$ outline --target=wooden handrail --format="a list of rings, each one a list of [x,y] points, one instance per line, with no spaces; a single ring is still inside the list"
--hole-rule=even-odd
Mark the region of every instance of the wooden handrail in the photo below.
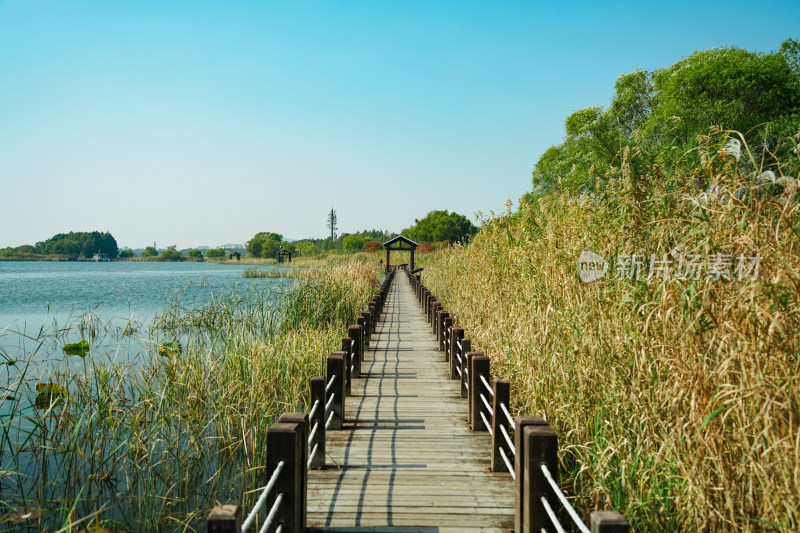
[[[492,434],[491,463],[492,471],[508,471],[506,460],[513,455],[513,472],[508,472],[515,482],[515,532],[552,531],[552,522],[544,508],[545,504],[554,509],[559,506],[551,488],[542,471],[541,464],[546,465],[549,472],[558,472],[557,452],[559,439],[544,418],[537,416],[516,416],[512,425],[507,416],[510,400],[510,383],[506,380],[495,380],[491,395],[484,392],[490,380],[490,360],[483,353],[471,351],[471,344],[464,331],[429,290],[415,277],[407,273],[420,305],[436,339],[439,350],[445,352],[445,361],[449,363],[449,377],[461,381],[461,396],[468,399],[468,421],[473,431],[488,431]],[[631,527],[621,514],[613,510],[595,511],[590,514],[591,533],[627,533]],[[513,448],[508,443],[513,433]],[[585,523],[578,526],[586,529]]]

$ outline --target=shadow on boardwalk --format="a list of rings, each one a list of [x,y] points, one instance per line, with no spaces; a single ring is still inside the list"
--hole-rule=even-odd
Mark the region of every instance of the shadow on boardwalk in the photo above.
[[[488,434],[471,433],[467,424],[467,406],[460,396],[459,382],[448,380],[448,368],[405,276],[396,276],[370,349],[362,363],[361,378],[352,381],[352,395],[346,398],[344,428],[327,434],[327,469],[309,472],[307,521],[310,531],[404,532],[409,531],[509,531],[514,525],[514,487],[507,475],[491,472],[489,461],[490,443]]]

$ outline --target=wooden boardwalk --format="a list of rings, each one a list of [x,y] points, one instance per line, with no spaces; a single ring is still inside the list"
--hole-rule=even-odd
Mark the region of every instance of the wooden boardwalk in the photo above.
[[[514,484],[508,473],[491,473],[489,463],[491,446],[489,434],[471,432],[467,423],[467,402],[460,397],[459,382],[448,380],[448,368],[406,276],[397,274],[362,365],[362,377],[352,381],[352,396],[346,397],[344,429],[327,433],[327,469],[308,471],[307,522],[310,531],[361,532],[387,532],[510,531],[514,525]]]

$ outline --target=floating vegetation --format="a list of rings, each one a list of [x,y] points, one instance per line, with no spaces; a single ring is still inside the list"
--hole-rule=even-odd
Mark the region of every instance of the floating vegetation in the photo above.
[[[178,340],[171,340],[159,344],[158,349],[158,354],[165,356],[170,356],[181,355],[183,348],[181,342]]]
[[[40,409],[48,409],[60,405],[66,397],[68,398],[66,390],[60,385],[56,383],[36,383],[36,389],[39,393],[35,399],[35,406]]]
[[[90,347],[89,343],[84,340],[79,341],[81,342],[66,344],[63,348],[63,350],[66,355],[77,355],[83,357],[90,351]]]

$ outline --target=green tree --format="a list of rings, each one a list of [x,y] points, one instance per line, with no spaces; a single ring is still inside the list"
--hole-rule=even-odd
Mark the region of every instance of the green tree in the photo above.
[[[307,241],[302,241],[298,243],[297,247],[300,253],[304,256],[316,256],[318,252],[314,242],[309,240],[305,240]]]
[[[142,257],[150,258],[151,257],[157,257],[159,254],[158,250],[157,250],[152,246],[147,246],[144,250],[142,254]]]
[[[213,249],[209,249],[206,253],[206,257],[209,259],[223,258],[227,255],[225,250],[221,248],[215,248]]]
[[[275,258],[277,253],[282,247],[282,236],[275,234],[272,234],[262,241],[261,258]]]
[[[777,140],[796,133],[800,111],[800,78],[787,62],[787,58],[780,53],[764,54],[751,52],[738,48],[722,48],[697,52],[666,69],[656,71],[653,76],[655,96],[653,112],[645,127],[646,135],[658,139],[674,139],[679,147],[686,148],[694,144],[697,134],[706,134],[710,126],[714,125],[748,134],[755,126],[766,123],[774,123],[766,141],[774,147]],[[751,139],[753,146],[757,145],[763,133],[758,131]],[[678,122],[671,117],[680,117]]]
[[[275,257],[276,252],[280,249],[280,244],[283,240],[283,235],[269,232],[259,232],[251,239],[245,245],[248,254],[253,257],[265,257],[263,258]]]
[[[176,245],[171,245],[164,251],[160,254],[160,258],[165,261],[180,261],[184,260],[184,258],[180,251],[176,250]]]
[[[123,258],[132,258],[134,255],[133,250],[129,249],[124,249],[126,250],[122,250],[119,254],[118,257]]]
[[[455,212],[451,213],[445,210],[436,210],[428,213],[424,218],[415,220],[415,224],[402,232],[405,236],[420,243],[427,242],[439,242],[446,241],[453,242],[467,239],[477,233],[477,229],[466,217]]]
[[[366,243],[373,239],[366,235],[354,234],[350,234],[343,238],[343,248],[346,252],[353,253],[359,252],[364,250]]]
[[[79,255],[85,257],[90,257],[95,253],[100,253],[105,254],[112,258],[116,257],[118,253],[118,248],[117,243],[113,236],[109,233],[103,233],[96,231],[91,232],[71,232],[67,234],[61,233],[55,235],[46,241],[38,243],[35,248],[43,254]]]
[[[201,250],[194,248],[196,249],[192,249],[187,252],[187,257],[194,259],[202,259],[202,254]]]
[[[555,191],[577,192],[592,190],[599,179],[605,179],[609,169],[620,164],[619,155],[625,147],[635,148],[638,156],[627,160],[634,175],[653,164],[672,165],[679,163],[686,152],[695,146],[699,135],[707,135],[712,125],[743,133],[757,160],[768,162],[781,139],[796,134],[800,121],[800,43],[790,39],[783,43],[779,52],[767,54],[756,53],[737,48],[721,48],[697,52],[667,68],[649,72],[642,70],[622,75],[615,84],[615,94],[608,109],[592,107],[576,111],[566,119],[566,136],[561,144],[550,147],[539,159],[532,174],[533,192],[543,194]],[[782,150],[792,149],[787,142],[783,144]]]

